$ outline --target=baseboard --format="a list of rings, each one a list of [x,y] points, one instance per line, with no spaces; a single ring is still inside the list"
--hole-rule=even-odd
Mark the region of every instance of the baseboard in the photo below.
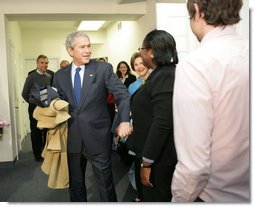
[[[17,157],[14,157],[16,158],[12,161],[2,162],[0,162],[0,168],[5,168],[14,167],[16,165],[17,161]]]
[[[16,156],[13,161],[1,162],[0,160],[0,170],[1,168],[5,168],[14,167],[17,163],[17,156]],[[21,150],[17,153],[21,154],[19,153],[22,151],[23,147],[25,144],[25,143],[30,136],[30,134],[27,134],[23,140],[21,142],[21,149],[18,150]]]

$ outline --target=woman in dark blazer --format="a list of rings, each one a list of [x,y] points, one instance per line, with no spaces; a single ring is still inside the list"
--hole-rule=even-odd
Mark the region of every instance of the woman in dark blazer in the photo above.
[[[127,138],[127,145],[129,149],[135,152],[140,161],[140,173],[143,190],[143,201],[148,202],[170,202],[172,197],[171,192],[171,182],[177,159],[176,152],[174,144],[173,127],[172,100],[175,74],[175,69],[178,59],[175,40],[170,34],[165,31],[159,30],[154,30],[147,34],[143,41],[143,46],[139,48],[143,63],[147,67],[153,70],[145,82],[131,97],[131,108],[133,123],[133,133]]]
[[[117,70],[116,73],[119,78],[126,87],[128,90],[129,85],[136,81],[136,76],[132,74],[131,75],[131,71],[130,67],[127,62],[123,61],[120,61],[117,66]],[[118,145],[117,150],[122,162],[126,164],[127,166],[131,166],[134,160],[134,157],[128,153],[128,148],[127,148],[125,143],[121,143],[121,141]],[[118,115],[116,113],[115,115],[115,119],[118,119]],[[113,123],[115,122],[117,121],[113,121]]]
[[[132,74],[131,75],[131,71],[130,67],[127,62],[123,61],[120,61],[117,66],[117,70],[116,73],[117,75],[121,80],[127,88],[128,88],[130,84],[136,81],[136,76]]]

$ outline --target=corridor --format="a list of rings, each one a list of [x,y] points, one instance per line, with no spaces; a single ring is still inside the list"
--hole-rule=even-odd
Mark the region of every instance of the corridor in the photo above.
[[[40,168],[41,163],[34,161],[33,156],[31,149],[30,137],[27,137],[23,148],[20,154],[19,159],[15,166],[10,167],[6,167],[0,166],[0,202],[69,202],[69,194],[68,189],[49,189],[47,186],[48,177],[44,174]],[[135,196],[135,192],[131,185],[129,181],[128,174],[129,167],[120,161],[120,157],[117,153],[113,151],[112,154],[112,166],[115,186],[118,199],[118,202],[130,202]],[[91,165],[88,162],[87,171],[87,175],[86,179],[88,196],[88,202],[99,202],[99,196],[97,191],[95,182],[93,177]]]

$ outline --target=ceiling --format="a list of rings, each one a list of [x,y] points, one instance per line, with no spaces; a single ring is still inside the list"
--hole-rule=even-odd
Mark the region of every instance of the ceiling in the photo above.
[[[70,14],[63,13],[65,14],[61,14],[56,14],[14,14],[8,15],[8,19],[12,21],[18,21],[20,25],[21,29],[57,29],[77,29],[79,25],[80,22],[84,20],[104,20],[106,21],[104,25],[103,25],[101,29],[105,29],[106,27],[112,23],[119,21],[135,21],[143,15],[139,14],[72,14],[68,13]],[[128,4],[145,1],[146,0],[116,0],[118,5],[119,4]]]
[[[8,17],[8,19],[14,21],[18,21],[20,25],[21,29],[34,29],[38,28],[43,29],[76,29],[81,21],[84,20],[104,20],[106,21],[102,28],[103,29],[107,27],[110,23],[118,21],[135,21],[143,15],[137,14],[107,14],[103,15],[103,14],[98,15],[98,14],[94,15],[90,14],[52,14],[42,15],[34,14],[30,14],[28,15],[12,15]]]
[[[146,1],[144,0],[117,0],[118,4],[123,4],[132,3]]]

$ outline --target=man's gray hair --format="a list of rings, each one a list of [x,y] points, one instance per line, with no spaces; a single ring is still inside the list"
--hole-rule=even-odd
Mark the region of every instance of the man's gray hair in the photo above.
[[[74,39],[77,37],[84,37],[88,38],[89,42],[90,40],[90,38],[85,33],[78,31],[77,32],[73,32],[71,33],[67,36],[65,44],[67,49],[70,48],[74,49],[73,48],[75,47],[74,43]]]

